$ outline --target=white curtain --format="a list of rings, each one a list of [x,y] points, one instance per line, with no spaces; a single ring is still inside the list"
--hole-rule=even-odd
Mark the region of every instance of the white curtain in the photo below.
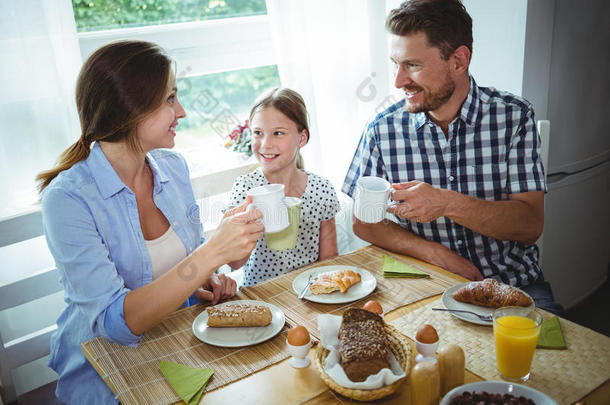
[[[22,1],[0,1],[0,88],[0,188],[0,218],[28,210],[37,200],[34,178],[39,171],[50,168],[60,153],[79,136],[80,129],[74,99],[74,88],[81,62],[75,23],[70,0],[22,0]]]
[[[353,234],[351,224],[351,199],[339,192],[365,124],[371,117],[400,99],[393,91],[388,40],[384,24],[388,10],[397,6],[397,0],[267,0],[267,4],[275,55],[282,85],[296,90],[305,98],[310,118],[311,139],[302,151],[306,169],[328,178],[335,186],[343,208],[336,217],[339,254],[354,250],[366,244]]]
[[[302,151],[307,169],[328,178],[339,189],[342,183],[365,123],[386,102],[390,93],[391,83],[387,36],[385,31],[386,1],[376,0],[266,0],[275,52],[282,85],[296,90],[304,96],[308,108],[312,135],[309,143]]]

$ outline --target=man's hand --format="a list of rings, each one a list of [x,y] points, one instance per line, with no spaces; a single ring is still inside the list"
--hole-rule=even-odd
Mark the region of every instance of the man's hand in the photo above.
[[[472,281],[479,281],[484,279],[478,268],[475,266],[468,260],[449,249],[441,245],[438,246],[443,248],[437,253],[436,257],[435,264],[452,273],[460,275]]]
[[[214,272],[203,286],[197,289],[195,292],[196,297],[202,302],[210,301],[214,306],[219,300],[233,297],[236,293],[237,288],[235,280],[223,274],[218,275]]]
[[[428,222],[433,221],[443,216],[448,203],[442,190],[434,187],[429,184],[416,180],[403,183],[397,183],[392,185],[395,191],[391,195],[392,200],[399,202],[398,204],[389,207],[387,211],[397,216],[418,222]]]

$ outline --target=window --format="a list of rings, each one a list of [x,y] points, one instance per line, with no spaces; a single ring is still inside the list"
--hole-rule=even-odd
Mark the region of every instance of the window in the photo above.
[[[109,42],[121,39],[140,39],[157,43],[166,49],[176,61],[179,95],[188,116],[179,123],[175,149],[183,154],[189,163],[193,176],[226,170],[247,163],[246,158],[225,148],[226,138],[235,125],[246,121],[250,106],[258,94],[269,88],[280,84],[278,71],[275,65],[264,0],[93,0],[72,0],[83,60],[87,58],[94,50]]]
[[[176,139],[176,148],[188,159],[193,175],[202,175],[247,163],[247,158],[224,147],[229,132],[238,124],[242,124],[247,119],[252,102],[256,96],[268,88],[279,85],[277,66],[263,66],[226,72],[188,77],[184,77],[178,80],[179,95],[188,116],[179,125],[180,134]]]
[[[224,147],[229,133],[236,125],[245,121],[253,100],[266,89],[280,85],[278,70],[275,65],[264,0],[72,0],[83,61],[96,49],[109,42],[122,39],[140,39],[157,43],[166,49],[177,63],[178,88],[181,101],[188,115],[179,123],[175,149],[183,154],[189,163],[193,177],[225,170],[249,163],[245,157],[229,150]]]
[[[264,0],[128,0],[72,0],[73,8],[78,31],[83,32],[142,26],[240,17],[266,14],[266,8]]]
[[[245,167],[247,163],[242,156],[225,148],[226,138],[237,122],[244,123],[248,108],[258,94],[267,88],[280,85],[273,48],[265,0],[73,0],[59,3],[57,8],[33,8],[8,2],[6,8],[20,18],[9,18],[2,27],[3,40],[0,47],[8,62],[1,68],[0,85],[5,95],[0,105],[2,143],[0,150],[1,187],[4,191],[0,203],[0,221],[39,211],[39,197],[34,179],[39,172],[51,167],[62,151],[79,137],[78,119],[74,104],[74,85],[80,65],[93,51],[110,42],[122,39],[139,39],[157,43],[167,50],[176,62],[181,99],[189,115],[178,126],[177,150],[186,156],[194,177],[210,173]]]
[[[225,199],[223,193],[230,189],[236,168],[252,165],[253,159],[225,148],[229,132],[247,119],[250,107],[256,97],[266,89],[280,85],[278,70],[275,61],[264,0],[72,0],[82,59],[86,59],[92,52],[107,43],[123,39],[138,39],[157,43],[167,51],[177,64],[177,82],[180,100],[188,115],[179,123],[175,147],[186,159],[189,164],[196,198],[200,200],[202,218],[205,229],[213,229],[222,216],[221,210]],[[218,185],[218,180],[229,184]]]

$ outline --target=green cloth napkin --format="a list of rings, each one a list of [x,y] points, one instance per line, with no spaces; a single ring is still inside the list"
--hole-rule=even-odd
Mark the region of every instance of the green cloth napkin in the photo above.
[[[537,348],[554,349],[566,349],[567,347],[563,335],[559,319],[556,315],[542,322],[539,338],[537,344]]]
[[[210,378],[215,371],[211,369],[203,369],[188,367],[181,364],[163,361],[158,366],[174,390],[187,405],[198,404],[201,397]]]
[[[382,266],[384,278],[401,277],[417,278],[421,278],[430,277],[429,274],[415,268],[399,261],[388,255],[383,255],[383,262]]]

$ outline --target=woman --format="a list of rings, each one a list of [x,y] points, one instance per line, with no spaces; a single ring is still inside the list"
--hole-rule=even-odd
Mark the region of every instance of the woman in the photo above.
[[[264,226],[256,221],[262,215],[256,210],[245,212],[249,201],[227,213],[213,236],[202,245],[202,227],[190,183],[187,165],[180,155],[166,149],[174,146],[175,128],[185,113],[178,100],[171,59],[155,44],[137,41],[124,41],[102,47],[85,62],[77,81],[76,98],[82,130],[81,138],[63,153],[54,169],[39,174],[45,235],[64,284],[66,307],[57,321],[58,329],[52,339],[49,366],[59,374],[56,395],[63,403],[117,403],[116,398],[81,353],[80,343],[98,336],[123,345],[136,346],[144,333],[186,302],[189,297],[215,302],[235,295],[236,283],[228,277],[214,275],[215,270],[223,264],[247,257],[255,246]]]

